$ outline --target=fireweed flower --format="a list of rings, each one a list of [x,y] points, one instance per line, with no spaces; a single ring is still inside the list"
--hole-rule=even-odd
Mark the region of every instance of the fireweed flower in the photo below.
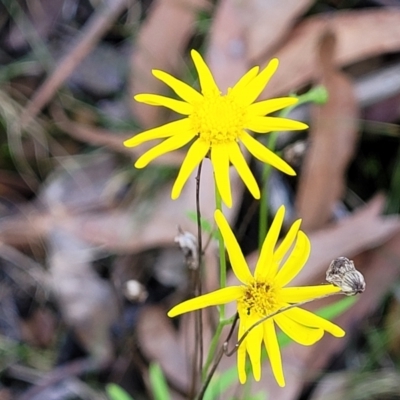
[[[273,59],[259,74],[259,67],[254,67],[246,73],[226,95],[221,94],[208,67],[198,52],[192,50],[191,55],[198,73],[201,89],[200,93],[187,84],[160,70],[153,70],[153,75],[171,88],[182,100],[178,100],[154,94],[140,94],[135,96],[136,101],[155,106],[163,106],[187,117],[143,132],[125,141],[125,147],[134,147],[154,139],[168,138],[145,153],[135,162],[135,168],[143,168],[154,159],[166,153],[182,147],[195,139],[188,151],[173,187],[171,197],[174,199],[178,198],[184,185],[196,166],[209,154],[213,168],[217,187],[225,204],[230,207],[232,203],[229,174],[229,165],[233,165],[249,190],[256,199],[260,199],[260,189],[241,152],[240,143],[256,158],[271,165],[289,175],[295,175],[295,171],[284,161],[260,143],[249,134],[248,130],[260,133],[287,130],[301,130],[308,127],[304,123],[284,118],[270,117],[266,115],[296,103],[297,99],[292,96],[261,101],[254,103],[278,67],[278,59]]]
[[[215,219],[223,237],[234,274],[242,284],[238,286],[227,287],[186,301],[175,306],[168,312],[168,316],[173,317],[188,312],[206,307],[224,304],[236,300],[239,319],[238,339],[255,323],[265,317],[287,306],[341,291],[338,287],[328,284],[316,286],[285,287],[301,270],[309,257],[310,245],[308,237],[299,229],[301,220],[294,222],[283,241],[275,248],[284,217],[285,210],[282,205],[277,213],[266,237],[253,276],[251,273],[235,237],[221,211],[215,211]],[[315,343],[322,338],[325,330],[336,337],[342,337],[345,333],[341,328],[329,321],[299,307],[293,307],[266,320],[252,329],[238,349],[237,364],[239,379],[242,384],[246,382],[245,359],[248,352],[254,377],[258,381],[261,377],[261,343],[265,345],[275,378],[280,386],[285,386],[281,357],[276,334],[276,325],[294,341],[307,346]]]

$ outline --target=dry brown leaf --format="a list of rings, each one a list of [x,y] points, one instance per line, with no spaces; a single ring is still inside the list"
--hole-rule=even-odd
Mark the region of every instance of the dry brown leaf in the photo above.
[[[133,136],[133,132],[128,133],[126,132],[116,134],[116,133],[109,130],[84,124],[70,120],[60,108],[53,107],[52,115],[53,115],[56,125],[63,131],[78,141],[97,146],[104,146],[108,149],[131,156],[132,158],[137,159],[143,152],[142,147],[128,148],[123,145],[123,141]],[[173,166],[181,165],[185,155],[181,152],[171,152],[155,159],[153,164],[159,164]]]
[[[246,56],[248,60],[255,60],[270,53],[273,48],[278,45],[287,34],[297,18],[303,13],[313,4],[313,0],[288,0],[284,1],[278,0],[250,0],[242,2],[234,2],[239,9],[243,21],[246,26]]]
[[[216,10],[210,30],[209,43],[206,55],[207,62],[212,72],[216,82],[222,93],[226,92],[227,88],[232,87],[238,79],[248,70],[247,61],[245,57],[246,51],[243,20],[240,13],[241,8],[237,6],[237,2],[229,0],[221,0]]]
[[[236,82],[253,64],[252,60],[257,59],[269,52],[281,41],[296,18],[313,2],[309,0],[292,0],[284,2],[277,0],[270,1],[258,0],[243,1],[223,0],[218,3],[210,31],[209,44],[207,52],[207,61],[222,92],[226,91],[228,87],[232,87]]]
[[[170,319],[168,318],[164,309],[157,306],[145,306],[142,310],[139,316],[137,327],[137,339],[141,350],[145,357],[150,361],[155,361],[159,363],[166,377],[173,386],[183,392],[187,392],[189,385],[189,377],[190,365],[183,347],[178,343],[177,334]]]
[[[21,212],[15,216],[4,218],[0,221],[0,239],[9,244],[18,245],[37,243],[45,239],[54,226],[62,227],[71,235],[91,245],[101,246],[108,251],[136,253],[150,248],[168,246],[174,241],[178,226],[193,233],[197,232],[197,226],[186,216],[186,212],[194,212],[196,208],[195,201],[196,181],[194,172],[183,189],[180,197],[174,201],[170,198],[172,182],[164,184],[149,198],[133,202],[126,207],[114,207],[114,199],[119,196],[119,188],[124,185],[124,181],[114,182],[113,158],[106,154],[92,156],[73,157],[64,163],[64,170],[58,170],[47,180],[39,197],[39,206],[29,204],[21,207]],[[211,163],[207,158],[203,163],[200,187],[200,200],[202,217],[207,218],[212,224],[215,205],[214,184]],[[239,199],[244,186],[232,168],[231,179],[233,198]],[[229,220],[234,216],[239,205],[239,200],[236,200],[232,208],[226,210],[225,214]]]
[[[158,69],[177,75],[181,70],[184,50],[195,28],[196,17],[199,12],[209,5],[207,0],[157,0],[153,2],[152,7],[138,34],[131,60],[132,72],[130,86],[130,92],[132,96],[138,93],[165,93],[167,86],[153,76],[151,70]],[[154,126],[160,123],[165,110],[162,108],[145,105],[132,101],[132,111],[137,119],[145,128]]]
[[[318,74],[318,69],[316,61],[319,37],[328,29],[336,35],[337,41],[337,49],[334,62],[338,66],[344,66],[371,57],[381,54],[393,52],[400,50],[400,10],[396,8],[390,9],[389,8],[360,11],[346,11],[325,15],[320,15],[307,19],[295,28],[285,44],[273,54],[280,59],[280,67],[265,91],[266,96],[271,97],[287,93],[298,88],[307,83],[316,79]],[[265,64],[265,60],[260,59],[257,63]]]
[[[349,163],[354,154],[357,137],[357,129],[359,113],[354,93],[353,85],[344,73],[337,71],[333,63],[335,51],[335,37],[328,32],[321,38],[319,67],[321,78],[319,82],[326,88],[329,94],[329,99],[326,104],[313,107],[309,140],[310,144],[300,177],[296,201],[297,213],[302,219],[302,229],[310,231],[320,228],[331,219],[336,203],[342,198],[345,187],[345,174]]]

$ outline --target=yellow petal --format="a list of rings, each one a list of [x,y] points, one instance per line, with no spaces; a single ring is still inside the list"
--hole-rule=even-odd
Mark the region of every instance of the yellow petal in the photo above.
[[[293,244],[293,243],[297,236],[301,223],[301,219],[297,219],[292,225],[285,237],[281,242],[277,248],[275,252],[273,257],[275,265],[279,265],[282,260],[285,256],[286,254]]]
[[[283,387],[285,386],[285,382],[282,365],[281,356],[278,342],[275,329],[273,320],[269,319],[262,324],[264,328],[264,342],[271,365],[274,376],[279,386]]]
[[[247,123],[246,128],[258,133],[264,133],[274,131],[282,131],[301,130],[309,128],[305,123],[285,118],[271,117],[255,116],[249,118]]]
[[[262,323],[251,330],[246,339],[246,348],[250,358],[254,379],[257,381],[259,381],[261,377],[261,344],[263,339],[263,335],[264,329]],[[250,326],[258,320],[253,320]]]
[[[241,384],[245,383],[247,379],[246,370],[246,338],[241,344],[238,349],[237,352],[237,365],[239,380]],[[238,336],[238,340],[240,340],[242,336],[245,332],[245,325],[241,319],[239,322]]]
[[[303,325],[308,326],[314,328],[319,328],[324,330],[330,333],[336,337],[342,337],[346,334],[343,329],[329,321],[321,317],[306,310],[302,309],[298,307],[295,307],[286,311],[285,310],[285,315],[295,321]]]
[[[261,161],[269,164],[281,171],[289,175],[296,175],[295,171],[287,163],[274,153],[268,149],[246,132],[243,132],[240,139],[244,145],[252,155]]]
[[[270,99],[251,104],[248,108],[248,113],[253,116],[263,116],[282,109],[295,104],[298,102],[298,98],[294,97],[285,97],[281,98]]]
[[[191,130],[190,127],[190,122],[188,118],[185,118],[180,120],[174,121],[161,126],[143,132],[134,136],[123,143],[125,147],[134,147],[151,140],[159,139],[169,137],[174,135],[178,133],[183,133]]]
[[[275,72],[280,62],[276,59],[272,59],[266,67],[246,86],[245,91],[241,91],[243,95],[240,100],[243,105],[249,105],[255,101],[264,89],[270,79]]]
[[[259,187],[241,151],[240,150],[239,146],[235,141],[227,145],[229,154],[229,158],[232,164],[236,169],[241,178],[255,199],[260,199],[260,192]]]
[[[169,317],[173,317],[189,312],[211,306],[220,305],[236,300],[243,295],[243,288],[240,286],[232,286],[217,290],[213,292],[199,296],[181,303],[172,308],[167,314]]]
[[[154,76],[163,82],[170,87],[171,87],[174,92],[185,101],[191,104],[198,103],[196,102],[202,101],[203,97],[202,95],[190,86],[183,82],[177,79],[171,75],[163,71],[159,70],[153,70],[152,72]]]
[[[194,169],[207,154],[209,150],[209,145],[205,142],[201,140],[196,140],[189,149],[180,169],[178,176],[173,186],[171,195],[172,199],[177,199],[179,196],[185,183]]]
[[[153,94],[139,94],[134,96],[135,100],[139,102],[154,106],[161,106],[166,107],[176,112],[185,115],[190,115],[193,111],[193,106],[186,102],[159,95]]]
[[[244,75],[243,75],[230,91],[230,94],[234,94],[236,96],[241,96],[243,91],[245,90],[247,85],[256,77],[259,71],[259,68],[260,67],[256,66],[251,69]]]
[[[311,248],[310,242],[307,236],[302,231],[298,231],[297,240],[295,244],[294,248],[281,268],[278,272],[275,279],[276,284],[282,287],[291,281],[301,270],[304,266],[309,257],[310,252]]]
[[[282,297],[282,301],[289,303],[296,303],[310,300],[326,295],[340,292],[342,290],[334,285],[327,284],[323,285],[313,286],[293,287],[282,288],[281,293]]]
[[[242,283],[246,284],[252,281],[253,277],[249,269],[246,261],[241,250],[237,241],[228,223],[223,214],[220,210],[216,210],[214,214],[215,219],[224,241],[229,257],[233,271],[235,275]]]
[[[283,221],[285,213],[285,207],[282,205],[278,210],[272,223],[262,246],[261,252],[256,266],[254,275],[257,280],[261,280],[269,278],[274,278],[274,275],[273,275],[275,268],[271,268],[272,264],[273,256],[274,249],[279,236]]]
[[[197,51],[193,50],[190,52],[198,74],[201,88],[203,95],[219,93],[221,92],[216,84],[212,74],[210,70],[201,55]]]
[[[135,166],[137,168],[143,168],[150,162],[156,158],[162,155],[182,147],[192,140],[195,135],[194,133],[187,132],[183,134],[181,133],[175,135],[159,144],[146,152],[136,161]]]
[[[213,167],[216,185],[223,201],[229,208],[232,207],[232,199],[230,183],[229,170],[229,155],[226,146],[223,144],[219,144],[211,146],[211,160]]]
[[[308,327],[298,323],[291,319],[285,316],[285,312],[274,317],[275,321],[281,330],[289,337],[294,341],[302,345],[308,346],[314,344],[322,338],[324,333],[324,329],[312,328]]]

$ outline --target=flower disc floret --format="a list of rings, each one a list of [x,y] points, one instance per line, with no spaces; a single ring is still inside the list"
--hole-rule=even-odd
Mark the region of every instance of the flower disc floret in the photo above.
[[[279,310],[282,306],[279,302],[279,293],[273,282],[259,281],[255,280],[245,287],[243,297],[238,299],[238,309],[240,315],[244,314],[248,316],[255,316],[260,319],[269,315]]]
[[[210,70],[198,52],[192,50],[191,55],[198,73],[201,91],[197,91],[185,83],[162,71],[154,70],[153,75],[171,88],[182,100],[178,100],[155,94],[140,94],[135,96],[136,101],[155,106],[163,106],[185,116],[184,118],[143,132],[125,141],[125,147],[134,147],[151,140],[166,139],[143,154],[135,163],[136,168],[143,168],[157,157],[190,144],[190,146],[173,187],[171,196],[174,200],[179,196],[186,181],[200,162],[209,155],[212,163],[217,188],[224,202],[230,208],[232,204],[229,169],[232,164],[249,190],[256,199],[260,199],[260,189],[243,155],[241,146],[245,147],[253,156],[289,175],[295,175],[295,171],[283,160],[251,136],[249,132],[266,133],[273,131],[300,130],[308,128],[306,124],[286,118],[272,117],[266,115],[297,103],[297,98],[285,97],[255,102],[278,67],[278,59],[273,59],[261,72],[257,66],[249,70],[226,94],[222,94],[215,82]]]
[[[276,245],[283,222],[285,210],[283,206],[278,210],[265,239],[253,274],[251,273],[234,235],[221,211],[215,211],[215,219],[224,241],[234,273],[242,285],[223,288],[180,303],[167,312],[170,317],[210,306],[225,304],[236,300],[239,319],[238,340],[251,328],[239,347],[237,353],[237,364],[240,383],[246,382],[246,356],[249,356],[254,378],[259,381],[261,377],[261,344],[265,346],[276,381],[281,386],[285,386],[281,356],[276,331],[276,326],[294,341],[307,346],[314,344],[322,338],[326,331],[336,337],[342,337],[345,333],[341,328],[331,322],[297,306],[296,304],[323,296],[340,292],[340,288],[330,284],[314,286],[286,287],[294,279],[304,266],[310,254],[310,240],[300,229],[300,220],[294,222],[287,234],[278,246]],[[260,321],[269,315],[270,318]]]
[[[220,144],[227,144],[237,142],[241,134],[245,128],[246,116],[246,109],[236,101],[234,97],[229,95],[224,96],[218,95],[204,97],[204,100],[195,107],[192,114],[189,117],[193,131],[198,133],[199,138],[207,143],[211,147]]]

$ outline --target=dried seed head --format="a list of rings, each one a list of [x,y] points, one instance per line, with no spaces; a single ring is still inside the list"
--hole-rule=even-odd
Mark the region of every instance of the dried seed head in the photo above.
[[[179,233],[175,238],[174,241],[178,243],[185,257],[186,262],[190,269],[198,269],[198,249],[197,240],[195,236],[189,232],[185,231],[182,231],[180,227],[178,227]]]
[[[358,271],[356,269],[353,262],[345,257],[339,257],[331,262],[326,274],[326,280],[334,285],[340,287],[344,294],[349,296],[361,293],[365,290],[366,284],[363,275]]]

